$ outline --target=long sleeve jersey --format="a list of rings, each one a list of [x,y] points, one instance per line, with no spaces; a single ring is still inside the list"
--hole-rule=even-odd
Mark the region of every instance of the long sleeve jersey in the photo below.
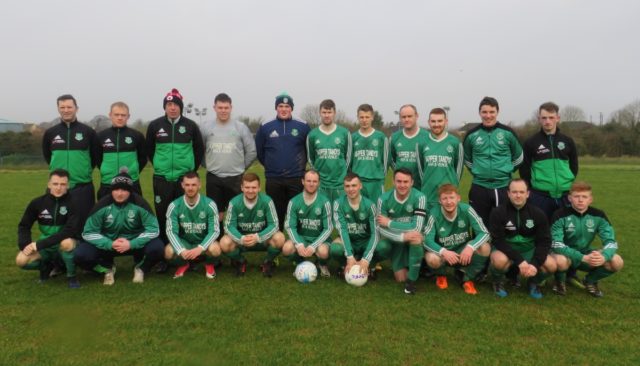
[[[389,160],[389,142],[385,135],[381,131],[373,130],[371,134],[365,136],[359,130],[352,133],[352,155],[350,165],[350,170],[358,175],[362,181],[384,181],[386,177]]]
[[[498,250],[502,252],[517,265],[524,261],[521,253],[534,249],[532,264],[538,268],[543,265],[550,250],[551,246],[551,239],[548,221],[543,211],[531,204],[526,204],[520,209],[515,208],[509,200],[492,211],[490,217],[490,223],[489,228],[492,239],[492,245]]]
[[[338,189],[342,187],[344,178],[350,165],[352,150],[351,133],[344,126],[335,125],[335,129],[331,132],[327,133],[318,127],[314,129],[308,134],[306,144],[307,154],[309,165],[319,173],[321,187],[328,189]]]
[[[159,236],[159,228],[158,221],[151,211],[150,205],[140,196],[132,192],[128,200],[120,204],[115,202],[111,195],[103,197],[93,208],[85,224],[82,236],[84,240],[102,250],[113,250],[112,243],[116,238],[124,238],[130,241],[131,249],[143,248],[148,242]]]
[[[171,122],[165,115],[149,123],[146,137],[147,151],[147,155],[153,166],[155,175],[163,177],[168,181],[176,181],[183,176],[186,172],[198,169],[201,164],[204,153],[204,147],[201,133],[197,124],[193,121],[181,115],[176,122]]]
[[[371,263],[379,238],[376,222],[376,211],[375,204],[366,197],[362,196],[358,207],[354,209],[351,205],[346,195],[344,195],[333,202],[333,214],[335,226],[342,240],[344,249],[345,257],[350,258],[354,256],[352,243],[367,243],[362,258]]]
[[[400,130],[393,133],[390,139],[389,153],[389,157],[392,169],[405,168],[409,169],[411,171],[414,182],[413,187],[420,189],[422,184],[418,168],[418,151],[422,151],[429,134],[425,129],[419,128],[417,133],[413,136],[407,136],[404,130]]]
[[[18,246],[21,251],[33,241],[31,231],[34,222],[37,222],[40,235],[35,242],[38,250],[44,249],[58,244],[64,239],[77,237],[79,233],[79,227],[78,216],[75,214],[70,196],[66,194],[60,197],[56,197],[48,193],[44,195],[36,198],[31,201],[27,207],[18,225]]]
[[[63,169],[69,172],[69,189],[73,188],[77,184],[92,183],[92,174],[93,168],[97,165],[98,153],[98,145],[96,132],[90,127],[78,121],[69,123],[61,122],[46,130],[43,136],[42,145],[42,149],[45,160],[49,165],[50,172],[56,169]]]
[[[422,232],[426,217],[426,197],[419,190],[412,188],[407,196],[403,201],[397,198],[395,189],[385,192],[378,200],[377,209],[377,213],[392,219],[387,227],[379,226],[380,234],[384,237],[396,242],[404,242],[404,232],[415,231]]]
[[[257,157],[255,142],[253,137],[248,127],[244,124],[236,120],[230,120],[225,123],[214,121],[207,122],[200,128],[204,139],[205,151],[205,166],[207,171],[219,177],[225,177],[236,176],[244,173]]]
[[[558,210],[553,214],[551,232],[553,241],[552,246],[552,250],[569,258],[575,263],[582,261],[583,255],[588,254],[594,249],[590,246],[597,235],[602,243],[602,253],[606,260],[610,261],[616,253],[618,246],[613,228],[605,213],[597,208],[589,207],[582,215],[571,207],[566,207]]]
[[[301,246],[310,246],[315,249],[321,244],[328,240],[333,229],[332,222],[332,208],[328,198],[322,194],[318,192],[312,202],[306,203],[304,199],[304,191],[291,199],[288,205],[285,221],[285,229],[290,239],[296,247]]]
[[[463,168],[464,154],[462,145],[458,138],[448,133],[439,140],[435,139],[429,132],[428,138],[424,143],[421,151],[417,151],[418,161],[418,170],[420,178],[422,182],[421,191],[427,196],[427,200],[430,206],[435,205],[438,201],[438,190],[439,186],[446,183],[450,183],[457,187],[459,186]]]
[[[480,217],[470,205],[460,202],[457,208],[455,217],[451,220],[446,217],[441,206],[437,206],[431,209],[428,221],[425,227],[425,238],[424,247],[428,250],[440,254],[445,249],[450,250],[454,250],[467,245],[476,250],[484,243],[488,241],[490,237],[487,229]]]
[[[523,154],[522,149],[515,132],[509,127],[497,122],[493,127],[486,127],[481,124],[475,127],[468,132],[463,140],[464,158],[465,164],[473,176],[473,183],[483,187],[491,189],[502,188],[507,186],[515,169],[523,162]]]
[[[258,233],[258,242],[264,242],[273,236],[278,230],[279,224],[275,207],[272,199],[261,191],[257,196],[255,203],[250,203],[245,200],[242,193],[234,197],[229,203],[225,216],[224,224],[225,232],[228,235],[237,243],[241,243],[242,235]]]
[[[171,245],[174,249],[175,253],[179,255],[185,250],[197,245],[206,251],[212,243],[217,239],[220,233],[219,226],[219,217],[216,204],[208,197],[199,194],[196,202],[192,207],[187,203],[186,196],[182,196],[173,201],[168,207],[166,217],[166,233]]]
[[[126,167],[133,181],[139,181],[140,173],[145,166],[147,162],[145,138],[141,132],[126,126],[120,128],[112,126],[98,133],[98,157],[97,164],[100,171],[102,184],[109,185],[114,177],[118,174],[121,167]]]
[[[523,163],[520,167],[520,176],[528,182],[531,188],[542,193],[554,198],[560,198],[564,193],[568,192],[578,173],[578,156],[576,147],[574,141],[570,137],[563,134],[557,129],[555,134],[547,134],[541,130],[526,140],[523,147],[524,155]]]
[[[270,178],[294,178],[303,177],[307,163],[306,148],[306,139],[310,129],[306,122],[293,119],[284,120],[276,119],[262,124],[256,134],[255,139],[257,155],[258,159],[265,169],[265,177]]]

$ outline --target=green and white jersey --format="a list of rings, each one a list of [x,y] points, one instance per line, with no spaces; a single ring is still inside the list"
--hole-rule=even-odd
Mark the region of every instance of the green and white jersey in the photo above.
[[[488,231],[482,220],[472,207],[465,203],[459,202],[455,217],[451,220],[446,217],[441,206],[437,206],[431,209],[428,221],[424,231],[425,235],[425,239],[424,246],[426,250],[440,254],[444,249],[451,250],[455,250],[465,245],[470,245],[475,251],[481,245],[490,239]]]
[[[192,207],[188,204],[184,195],[173,201],[168,207],[166,217],[166,234],[175,253],[179,255],[182,251],[192,248],[197,245],[201,246],[204,251],[218,238],[220,233],[219,226],[219,217],[216,205],[210,198],[199,194],[196,202]]]
[[[446,132],[444,136],[438,140],[430,133],[421,151],[418,151],[418,167],[420,178],[422,182],[421,190],[426,196],[430,206],[435,205],[438,201],[438,189],[441,184],[451,183],[458,188],[462,173],[464,160],[464,154],[461,142],[454,136]]]
[[[424,194],[413,187],[404,201],[397,198],[395,189],[386,192],[378,199],[378,214],[385,216],[391,219],[389,227],[385,228],[379,225],[380,234],[384,237],[396,242],[404,242],[403,233],[411,231],[422,231],[426,215],[426,198]]]
[[[304,199],[304,191],[291,199],[288,205],[285,223],[285,229],[290,239],[296,247],[300,245],[309,246],[316,248],[321,244],[327,241],[333,229],[331,218],[332,217],[331,204],[326,196],[318,192],[310,203],[306,203]]]
[[[346,195],[334,201],[333,207],[334,221],[343,243],[345,257],[349,258],[354,256],[352,243],[367,243],[366,248],[363,254],[362,258],[371,262],[379,239],[376,222],[376,209],[374,203],[367,198],[362,196],[358,207],[354,208],[350,203]]]
[[[322,188],[335,189],[341,189],[351,160],[351,135],[347,129],[343,126],[335,125],[334,131],[328,133],[324,132],[318,127],[314,129],[308,134],[306,144],[308,160],[311,167],[320,173],[320,185]]]
[[[389,147],[388,140],[384,134],[380,131],[374,130],[369,134],[365,136],[359,130],[352,133],[353,152],[351,160],[351,171],[359,176],[362,181],[385,181],[388,165]]]
[[[413,136],[406,136],[404,129],[397,131],[391,136],[390,147],[390,160],[392,169],[405,168],[409,169],[412,173],[414,182],[413,186],[419,189],[422,187],[422,184],[418,168],[418,151],[422,151],[424,145],[428,138],[428,133],[425,129],[419,128],[417,133]]]
[[[257,196],[255,202],[250,203],[245,200],[242,193],[234,197],[230,202],[225,215],[224,225],[225,233],[231,237],[234,242],[241,243],[241,237],[246,234],[258,234],[258,240],[261,244],[272,237],[278,230],[279,225],[276,210],[272,199],[261,191]]]

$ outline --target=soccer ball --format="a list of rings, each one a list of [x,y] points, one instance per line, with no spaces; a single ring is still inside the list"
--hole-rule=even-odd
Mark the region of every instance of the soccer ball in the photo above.
[[[354,286],[359,287],[363,286],[367,282],[368,278],[367,274],[360,273],[360,265],[353,265],[349,272],[345,273],[345,279],[347,283]]]
[[[295,270],[294,275],[300,283],[309,283],[315,281],[317,277],[317,270],[316,265],[309,261],[305,261],[299,264],[298,264]]]

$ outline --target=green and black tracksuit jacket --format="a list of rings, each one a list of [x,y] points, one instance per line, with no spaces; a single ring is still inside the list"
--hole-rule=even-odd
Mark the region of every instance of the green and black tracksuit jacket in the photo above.
[[[174,182],[181,178],[187,171],[197,170],[202,161],[204,152],[204,145],[199,128],[195,122],[183,116],[180,117],[177,122],[172,123],[165,115],[151,122],[148,128],[146,137],[147,155],[154,168],[154,175],[162,177],[168,181]]]
[[[44,195],[36,198],[31,201],[27,207],[18,226],[18,246],[21,251],[32,242],[31,230],[33,223],[37,221],[39,230],[41,234],[36,241],[36,248],[40,250],[59,244],[64,239],[77,237],[79,233],[79,224],[77,215],[75,215],[70,196],[68,193],[60,197],[55,197],[48,192]]]
[[[63,121],[45,131],[42,142],[43,153],[45,160],[49,165],[50,171],[57,169],[63,169],[69,171],[69,188],[73,188],[77,184],[92,183],[92,172],[97,163],[98,149],[97,135],[92,128],[77,121],[68,124]]]
[[[524,146],[524,160],[520,170],[520,176],[528,182],[531,188],[541,193],[549,196],[553,198],[558,198],[568,192],[578,173],[578,157],[576,147],[574,141],[570,137],[563,134],[557,129],[555,134],[548,135],[541,130],[525,141]]]
[[[126,167],[130,176],[134,182],[139,181],[139,176],[147,161],[145,140],[143,134],[138,131],[127,126],[118,128],[113,126],[98,133],[99,151],[97,164],[100,170],[101,176],[101,183],[104,185],[110,185],[113,178],[118,174],[121,167]]]
[[[516,266],[525,260],[521,254],[534,250],[532,264],[539,269],[544,263],[551,248],[551,236],[548,221],[543,211],[531,204],[526,204],[521,209],[517,209],[509,200],[491,211],[489,230],[492,240],[491,244],[498,250],[504,253]]]

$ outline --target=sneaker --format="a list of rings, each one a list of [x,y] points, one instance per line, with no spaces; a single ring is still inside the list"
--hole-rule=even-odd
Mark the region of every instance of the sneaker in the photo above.
[[[243,262],[237,261],[235,261],[234,264],[236,271],[236,277],[241,277],[245,275],[246,271],[246,261],[241,261]]]
[[[518,289],[522,286],[519,278],[517,276],[514,278],[509,278],[510,284],[514,289]]]
[[[436,285],[439,289],[443,290],[448,288],[448,284],[447,277],[445,276],[437,276],[436,279]]]
[[[340,279],[344,279],[345,274],[344,270],[346,269],[342,266],[340,266],[337,270],[337,278]]]
[[[167,262],[165,261],[160,261],[156,266],[156,273],[161,274],[165,273],[167,272],[169,267]]]
[[[595,283],[587,283],[585,280],[584,285],[584,286],[587,291],[590,294],[595,297],[603,297],[603,293],[599,288],[597,282]]]
[[[493,284],[493,288],[495,295],[501,298],[508,296],[508,292],[505,290],[504,285],[502,282],[494,282]]]
[[[323,277],[327,278],[331,276],[329,269],[327,265],[318,265],[318,269],[319,267],[321,277]]]
[[[482,272],[476,276],[476,282],[482,283],[487,281],[488,277],[488,276],[487,272]]]
[[[582,280],[575,274],[572,276],[571,277],[568,273],[567,276],[567,278],[569,283],[575,287],[579,288],[580,289],[586,289],[586,287]]]
[[[566,295],[566,283],[563,281],[555,281],[554,285],[553,286],[552,291],[556,293],[557,295],[564,296]]]
[[[115,282],[115,277],[116,269],[114,265],[113,267],[104,274],[103,285],[110,286],[114,284]]]
[[[370,268],[368,276],[368,280],[372,281],[376,281],[377,279],[377,271],[375,267],[371,269]]]
[[[538,284],[530,283],[529,286],[529,296],[532,298],[537,300],[542,298],[543,296],[539,285]]]
[[[405,283],[404,292],[405,294],[410,295],[415,295],[417,289],[414,281],[407,280]]]
[[[477,290],[476,289],[473,281],[467,281],[463,283],[463,288],[465,293],[472,295],[476,295],[477,294]]]
[[[273,261],[264,261],[262,265],[262,272],[264,277],[271,278],[273,274],[273,268],[274,264]]]
[[[143,283],[145,274],[143,270],[141,268],[135,267],[134,269],[134,273],[132,281],[134,283]]]
[[[174,274],[173,278],[176,279],[183,277],[187,270],[189,269],[190,265],[191,264],[187,263],[185,265],[179,266]]]
[[[61,274],[65,273],[65,271],[64,267],[60,267],[56,265],[55,264],[49,273],[49,277],[53,278]]]
[[[375,270],[380,271],[384,268],[382,266],[380,263],[376,264],[375,269]]]
[[[49,279],[50,277],[50,273],[53,272],[53,265],[49,263],[43,265],[42,266],[39,271],[39,283],[43,283]]]
[[[217,274],[216,275],[215,265],[210,263],[211,264],[205,264],[205,274],[206,278],[211,279],[215,279]]]
[[[81,287],[81,286],[76,276],[74,276],[68,278],[68,288],[72,289],[76,289]]]

